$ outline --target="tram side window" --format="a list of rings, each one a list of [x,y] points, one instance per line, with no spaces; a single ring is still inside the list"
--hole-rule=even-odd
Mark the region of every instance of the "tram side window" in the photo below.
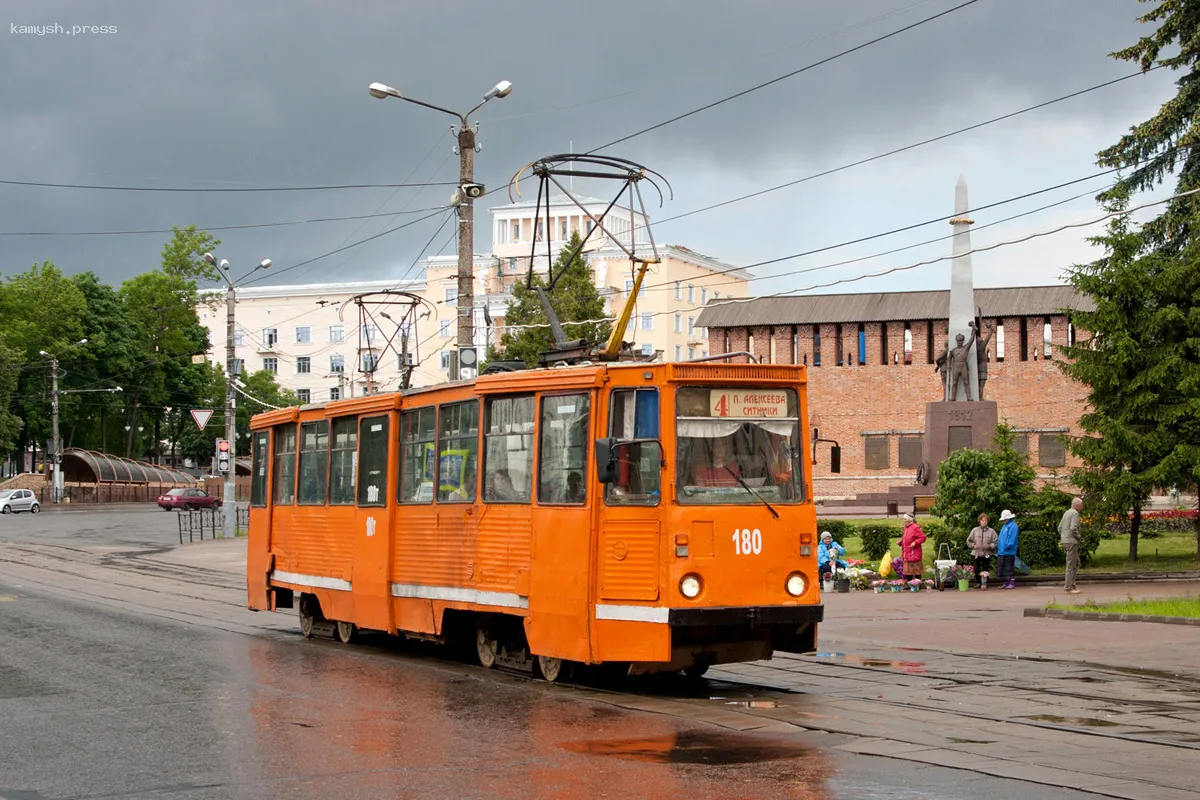
[[[355,498],[355,492],[357,468],[357,430],[358,422],[355,417],[336,419],[333,423],[330,458],[329,505],[353,505]]]
[[[582,504],[586,502],[586,470],[590,424],[590,396],[586,394],[543,397],[539,434],[540,438],[540,451],[538,485],[538,503],[557,504]]]
[[[296,425],[276,428],[275,437],[274,497],[275,505],[289,505],[294,502],[295,496],[296,448]]]
[[[360,452],[359,459],[360,479],[358,487],[358,506],[381,506],[386,504],[388,432],[388,416],[383,416],[363,418],[360,426],[359,437]]]
[[[302,424],[299,461],[299,482],[298,503],[302,505],[324,505],[326,495],[326,477],[328,461],[328,421]]]
[[[484,501],[502,503],[530,503],[532,491],[532,473],[535,408],[534,397],[526,396],[497,398],[488,400],[485,445],[485,473],[487,477],[484,492]]]
[[[398,498],[401,503],[432,503],[434,494],[435,412],[434,407],[427,407],[401,413],[401,460]]]
[[[637,442],[617,448],[615,455],[618,461],[617,480],[605,486],[605,502],[610,505],[658,505],[661,495],[661,473],[662,451],[657,442]],[[659,435],[659,392],[655,389],[613,390],[610,402],[609,436],[621,440],[644,439],[657,439]]]
[[[251,505],[255,507],[266,507],[266,499],[269,435],[267,431],[254,432],[251,493]]]
[[[438,453],[439,457],[438,502],[473,502],[476,496],[479,423],[479,402],[470,402],[441,406],[440,416]]]

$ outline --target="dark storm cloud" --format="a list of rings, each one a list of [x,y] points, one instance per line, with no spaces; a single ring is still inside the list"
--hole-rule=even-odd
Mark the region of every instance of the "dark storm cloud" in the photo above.
[[[232,2],[170,3],[125,0],[119,3],[3,2],[0,24],[117,26],[117,33],[82,36],[13,34],[6,30],[0,58],[5,125],[0,126],[0,177],[14,180],[141,185],[248,186],[401,181],[445,132],[452,119],[403,102],[371,100],[365,85],[378,79],[429,101],[467,109],[498,79],[512,80],[516,91],[482,111],[478,176],[493,187],[540,154],[591,148],[955,5],[952,0],[836,2],[632,0],[579,4],[526,0],[507,2]],[[727,198],[715,176],[731,172],[765,185],[966,124],[1132,71],[1105,56],[1145,32],[1133,20],[1145,7],[1130,0],[984,0],[894,39],[615,148],[611,152],[659,168],[682,185],[707,187],[674,203],[674,213]],[[0,186],[0,230],[112,230],[251,223],[374,212],[392,191],[273,194],[170,195],[42,189]],[[164,236],[128,237],[0,239],[0,270],[10,273],[49,258],[70,272],[90,269],[117,281],[157,264]],[[222,233],[222,254],[238,265],[269,256],[282,268],[385,228],[383,221]],[[408,267],[439,221],[429,222],[285,276],[300,281],[397,275]],[[1132,89],[1112,89],[1045,110],[1010,125],[1046,125],[1057,119],[1125,128]],[[450,180],[457,172],[445,137],[413,180]],[[451,189],[399,191],[386,210],[445,204]],[[686,224],[671,228],[672,241],[688,241]],[[478,227],[477,245],[486,247],[487,224]],[[828,34],[897,11],[847,32]]]

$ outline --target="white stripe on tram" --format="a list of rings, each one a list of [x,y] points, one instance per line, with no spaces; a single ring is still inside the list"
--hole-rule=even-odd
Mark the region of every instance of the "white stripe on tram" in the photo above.
[[[352,586],[351,582],[336,578],[321,576],[317,576],[273,570],[271,574],[271,579],[296,585],[344,591],[352,591]]]
[[[394,597],[466,602],[492,606],[528,609],[529,605],[528,598],[514,593],[486,591],[462,587],[450,587],[415,584],[391,584],[391,593]]]
[[[596,604],[596,620],[610,620],[644,622],[664,624],[669,621],[670,608],[661,607],[649,607],[645,606]]]

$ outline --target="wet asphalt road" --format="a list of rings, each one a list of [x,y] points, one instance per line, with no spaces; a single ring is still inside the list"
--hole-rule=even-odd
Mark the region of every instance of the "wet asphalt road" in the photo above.
[[[838,738],[813,734],[769,738],[736,733],[683,717],[629,711],[581,697],[571,688],[518,679],[427,656],[403,646],[376,641],[349,647],[280,632],[235,633],[151,615],[138,606],[99,606],[6,578],[0,559],[0,799],[9,800],[128,798],[689,798],[1005,798],[1029,796],[1059,800],[1084,795],[929,766],[827,751]],[[9,542],[67,543],[85,549],[137,545],[152,550],[171,543],[173,519],[160,512],[113,512],[57,513],[0,522],[0,551]]]

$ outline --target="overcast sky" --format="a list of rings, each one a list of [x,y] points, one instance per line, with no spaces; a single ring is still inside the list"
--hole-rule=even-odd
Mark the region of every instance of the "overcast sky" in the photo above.
[[[500,79],[513,81],[514,91],[481,110],[477,178],[494,189],[524,163],[556,152],[587,150],[950,8],[960,0],[611,0],[602,4],[537,0],[424,2],[264,0],[72,2],[2,0],[5,41],[0,49],[0,180],[164,187],[246,187],[451,181],[458,175],[446,116],[399,100],[374,101],[365,89],[372,80],[391,84],[414,97],[466,110]],[[981,0],[936,21],[605,151],[644,163],[670,178],[676,197],[650,218],[662,219],[851,162],[1134,72],[1106,55],[1150,32],[1135,19],[1149,7],[1134,0]],[[1095,153],[1172,96],[1172,75],[1153,73],[970,133],[719,209],[655,226],[655,236],[740,266],[830,245],[950,214],[958,175],[966,175],[975,207],[1092,174]],[[271,193],[142,193],[0,185],[0,232],[109,231],[257,224],[421,209],[446,204],[452,188]],[[0,237],[0,274],[50,259],[69,274],[90,269],[114,283],[156,266],[166,235]],[[220,252],[238,272],[269,256],[278,271],[415,217],[401,217],[219,232]],[[753,292],[775,292],[854,276],[949,253],[949,241],[803,275],[782,275],[948,235],[945,223],[758,269]],[[435,218],[271,279],[291,283],[402,277],[442,220]],[[977,286],[1058,283],[1064,266],[1093,256],[1084,240],[1095,228],[975,256]],[[1099,215],[1091,196],[975,233],[976,247]],[[821,292],[945,288],[950,266],[946,263],[825,289]],[[1098,180],[975,214],[977,226],[1104,186]],[[13,33],[10,26],[114,26],[110,33]],[[476,247],[485,253],[491,240],[486,208],[503,193],[481,202]],[[453,252],[446,227],[430,249]]]

